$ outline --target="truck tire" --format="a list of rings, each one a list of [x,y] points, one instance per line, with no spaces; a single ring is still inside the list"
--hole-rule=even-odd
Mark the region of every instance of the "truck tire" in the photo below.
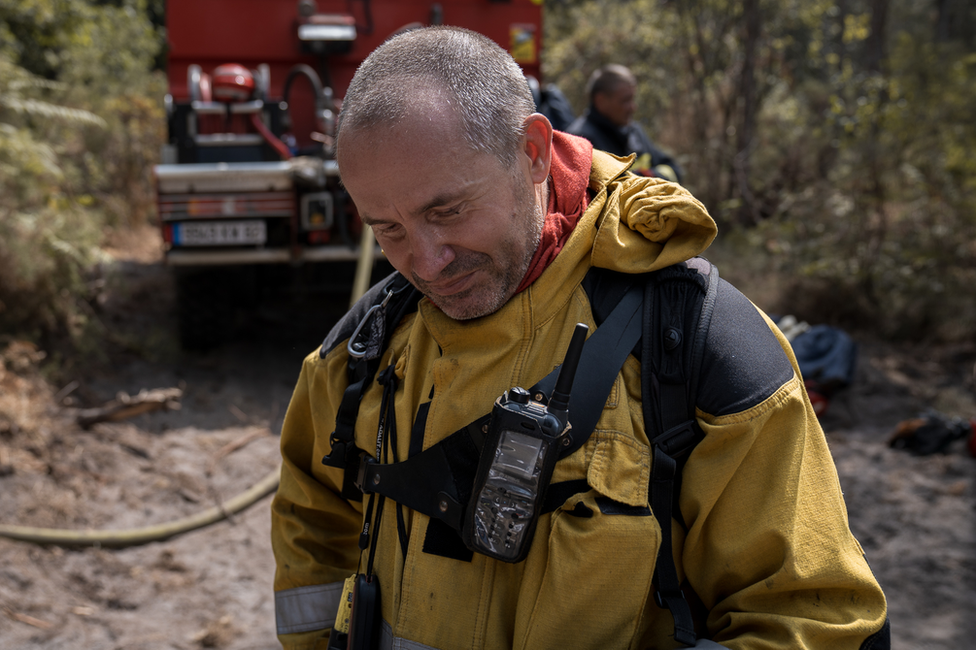
[[[198,352],[208,351],[216,347],[225,335],[226,328],[230,320],[229,311],[232,306],[220,279],[220,269],[206,269],[198,270],[178,269],[176,275],[177,304],[180,341],[182,348],[187,351]]]

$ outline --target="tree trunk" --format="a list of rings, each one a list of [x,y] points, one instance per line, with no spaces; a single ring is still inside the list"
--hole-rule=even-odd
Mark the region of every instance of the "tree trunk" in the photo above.
[[[736,152],[733,162],[733,170],[739,196],[743,202],[738,216],[741,223],[754,225],[760,218],[755,198],[750,187],[751,155],[755,133],[758,108],[758,94],[756,80],[757,52],[761,31],[761,16],[757,0],[744,0],[742,18],[744,25],[743,50],[743,60],[739,83],[739,99],[741,103],[740,123],[736,131]]]
[[[889,5],[889,0],[871,0],[871,9],[870,32],[865,43],[865,68],[872,73],[879,73],[883,71],[886,55],[886,29]]]
[[[962,41],[966,46],[971,47],[976,39],[976,14],[971,7],[971,0],[935,0],[936,17],[935,34],[935,41],[942,43],[954,40]]]

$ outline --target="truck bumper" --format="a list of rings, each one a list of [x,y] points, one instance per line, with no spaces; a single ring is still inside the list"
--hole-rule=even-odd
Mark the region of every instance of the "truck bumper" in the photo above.
[[[165,255],[166,264],[170,266],[221,266],[251,264],[275,264],[354,261],[359,259],[359,249],[335,246],[324,246],[313,248],[304,248],[294,253],[288,248],[243,249],[223,250],[170,250]],[[376,255],[382,255],[381,251],[377,246]]]

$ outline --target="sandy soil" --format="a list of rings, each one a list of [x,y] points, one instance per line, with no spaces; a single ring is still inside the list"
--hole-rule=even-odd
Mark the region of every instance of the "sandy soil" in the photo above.
[[[349,298],[342,292],[282,296],[279,302],[243,315],[233,338],[215,352],[192,356],[182,353],[175,342],[172,285],[155,252],[122,241],[99,314],[106,327],[105,363],[75,370],[72,377],[51,384],[40,372],[42,352],[21,344],[0,348],[0,523],[71,529],[132,529],[176,520],[212,507],[253,486],[277,467],[277,434],[303,355],[317,345]],[[848,502],[851,524],[889,598],[894,649],[964,649],[976,635],[976,528],[974,518],[976,463],[959,441],[944,455],[917,457],[886,445],[896,425],[930,407],[954,416],[976,416],[973,370],[976,348],[903,349],[863,342],[856,384],[836,397],[822,420]],[[218,523],[170,539],[127,548],[71,548],[0,539],[0,648],[19,650],[275,649],[268,496],[244,511]],[[83,428],[76,423],[79,408],[101,406],[123,392],[166,387],[182,387],[181,408]]]

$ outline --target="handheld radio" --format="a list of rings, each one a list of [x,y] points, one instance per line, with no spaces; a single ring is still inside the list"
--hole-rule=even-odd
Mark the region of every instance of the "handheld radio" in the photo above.
[[[584,323],[577,323],[549,402],[532,399],[529,392],[520,387],[513,387],[495,401],[462,533],[465,544],[472,550],[505,562],[520,562],[527,555],[558,454],[558,447],[569,439],[567,434],[570,429],[568,408],[571,389],[588,329]]]

